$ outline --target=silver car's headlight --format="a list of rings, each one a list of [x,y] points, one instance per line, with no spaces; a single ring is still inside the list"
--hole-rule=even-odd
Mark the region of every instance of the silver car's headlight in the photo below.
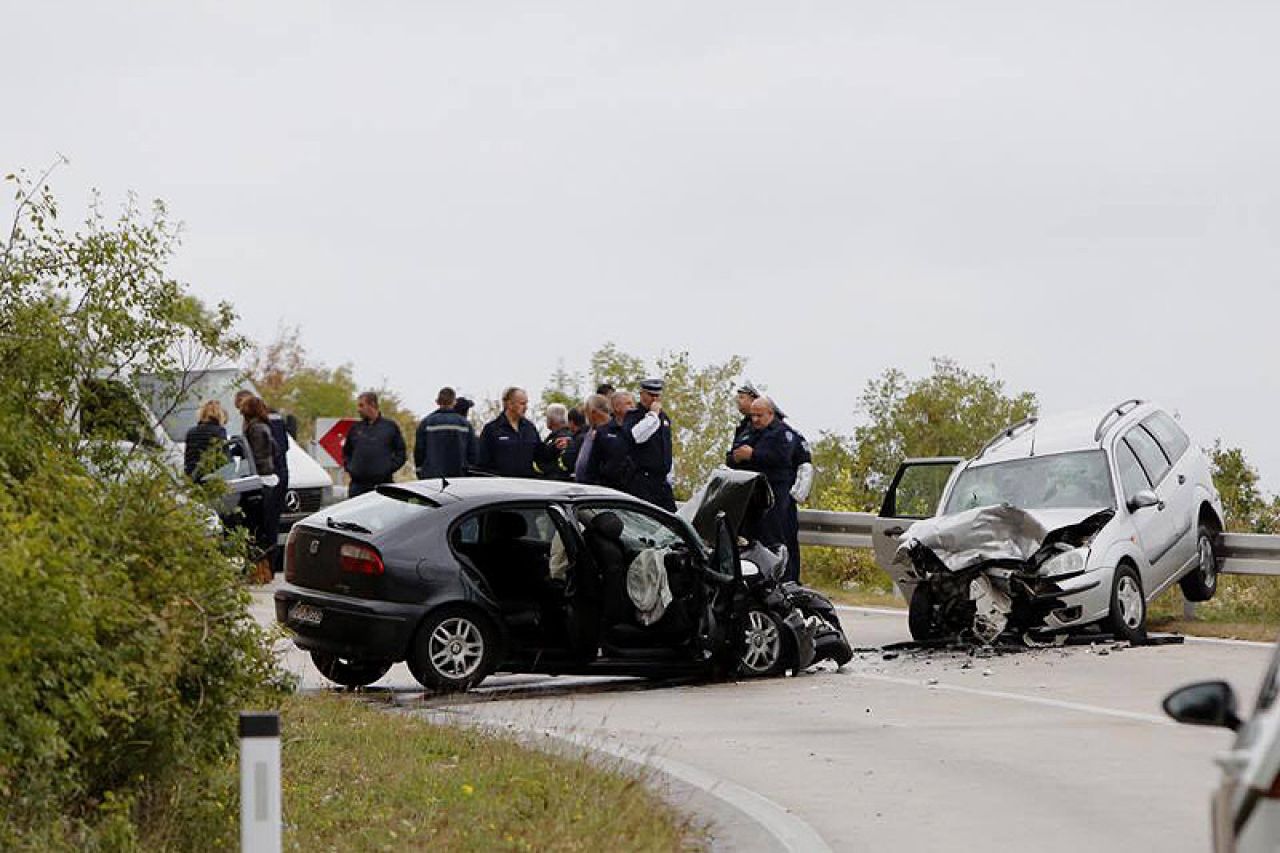
[[[740,560],[740,572],[743,577],[754,576],[760,574],[759,566],[754,562],[747,560]]]
[[[1050,577],[1086,570],[1089,548],[1082,547],[1059,553],[1044,562],[1040,568],[1040,575]]]

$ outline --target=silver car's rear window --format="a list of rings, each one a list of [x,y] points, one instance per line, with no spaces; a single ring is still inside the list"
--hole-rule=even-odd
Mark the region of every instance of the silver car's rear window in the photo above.
[[[336,505],[321,514],[335,522],[348,522],[363,527],[372,534],[395,526],[412,518],[419,517],[439,507],[436,502],[407,490],[384,486],[375,491],[369,492]]]
[[[979,507],[1006,503],[1022,509],[1077,508],[1115,508],[1114,494],[1106,456],[1102,450],[1091,450],[1020,459],[969,468],[960,474],[948,499],[945,512],[949,514]]]

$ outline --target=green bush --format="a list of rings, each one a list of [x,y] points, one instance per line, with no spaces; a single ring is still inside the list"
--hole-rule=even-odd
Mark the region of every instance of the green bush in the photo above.
[[[46,175],[33,183],[20,176],[7,176],[16,189],[12,221],[0,229],[0,542],[0,837],[0,849],[126,849],[145,846],[138,829],[156,823],[183,790],[199,790],[211,768],[231,755],[237,711],[253,702],[275,677],[269,643],[250,618],[237,540],[225,541],[207,526],[202,499],[148,444],[155,425],[141,421],[130,379],[136,372],[172,376],[235,357],[239,346],[229,305],[207,309],[164,271],[178,237],[160,202],[146,215],[131,201],[109,222],[94,202],[84,223],[72,232],[62,227]],[[195,822],[210,820],[210,839],[221,837],[214,823],[225,804],[194,798],[200,805],[181,809]]]
[[[22,482],[0,474],[0,535],[7,544],[0,556],[0,713],[0,798],[5,815],[0,847],[15,846],[41,824],[58,824],[68,845],[85,843],[84,833],[118,836],[141,811],[167,776],[182,774],[225,755],[234,743],[236,715],[274,675],[268,644],[247,613],[248,594],[240,580],[241,563],[207,530],[195,504],[180,502],[171,477],[147,466],[110,481],[91,478],[73,461],[50,454]]]
[[[892,589],[892,582],[887,574],[876,564],[873,553],[868,549],[837,548],[818,546],[801,546],[802,582],[827,589],[837,589],[845,591],[863,591],[888,594]]]

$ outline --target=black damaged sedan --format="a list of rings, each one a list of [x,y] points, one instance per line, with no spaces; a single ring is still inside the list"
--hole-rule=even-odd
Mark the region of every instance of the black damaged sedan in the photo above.
[[[293,527],[286,549],[286,583],[275,594],[276,615],[327,678],[345,686],[364,686],[381,678],[395,662],[405,661],[418,682],[432,690],[466,690],[493,672],[652,675],[774,675],[830,658],[842,665],[852,655],[833,607],[822,595],[795,584],[775,581],[780,555],[740,538],[771,499],[767,483],[752,473],[720,471],[679,516],[608,488],[497,478],[469,478],[388,485],[307,518]]]

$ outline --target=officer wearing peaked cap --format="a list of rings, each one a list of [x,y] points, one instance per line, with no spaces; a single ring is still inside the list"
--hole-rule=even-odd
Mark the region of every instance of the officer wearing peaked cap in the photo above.
[[[788,549],[786,580],[799,581],[800,563],[798,504],[807,499],[812,485],[814,471],[809,445],[804,436],[789,423],[782,423],[783,433],[791,450],[792,483],[789,489],[789,498],[784,517],[778,519],[782,526],[783,539]],[[738,408],[743,417],[735,431],[732,444],[726,460],[732,467],[735,463],[734,452],[740,446],[752,444],[754,427],[751,416],[752,404],[763,396],[750,381],[744,381],[736,390]],[[768,400],[774,412],[773,419],[782,422],[786,416],[774,400]]]
[[[622,424],[628,432],[631,442],[629,448],[634,467],[634,473],[626,489],[630,494],[673,512],[676,508],[671,484],[672,466],[672,430],[670,418],[663,412],[660,398],[665,385],[661,379],[646,379],[640,383],[640,401],[638,406],[627,413]]]

